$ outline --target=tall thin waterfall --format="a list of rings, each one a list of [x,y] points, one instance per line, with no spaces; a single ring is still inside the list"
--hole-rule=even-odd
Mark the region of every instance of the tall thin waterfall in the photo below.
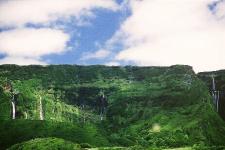
[[[212,76],[212,90],[215,91],[216,91],[215,79],[213,75]]]
[[[42,103],[42,97],[40,95],[39,102],[39,109],[40,113],[39,111],[40,119],[40,120],[44,120],[43,112]]]
[[[12,119],[15,119],[16,117],[16,113],[15,115],[16,111],[16,108],[14,98],[14,93],[11,101],[12,107]]]
[[[219,110],[219,106],[220,92],[216,90],[216,86],[215,79],[214,75],[210,76],[212,77],[212,93],[213,101],[216,107],[217,113]]]
[[[106,112],[107,103],[107,99],[104,93],[103,93],[100,99],[99,104],[100,118],[101,122],[104,118],[104,116]]]
[[[102,121],[103,119],[104,108],[103,108],[104,106],[101,106],[100,119]],[[103,103],[103,100],[105,97],[104,93],[103,93],[103,97],[102,97],[103,99],[101,100],[101,103]],[[102,105],[102,104],[101,104]]]
[[[13,87],[11,83],[10,83],[9,87],[10,85],[10,91],[9,89],[11,96],[11,102],[10,100],[12,108],[11,111],[12,119],[16,119],[16,101],[17,99],[15,98],[18,98],[14,96],[18,96],[19,93],[13,90]]]
[[[217,113],[219,110],[219,102],[220,96],[219,98],[220,93],[221,92],[217,91],[217,102],[216,107],[217,105]]]
[[[26,111],[24,114],[25,114],[25,119],[28,119],[28,115]]]

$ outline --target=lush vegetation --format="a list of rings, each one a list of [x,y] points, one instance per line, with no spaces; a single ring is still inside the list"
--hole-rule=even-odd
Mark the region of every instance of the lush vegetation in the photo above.
[[[215,80],[216,90],[220,92],[219,108],[218,112],[223,119],[224,121],[225,119],[225,91],[224,93],[225,89],[225,70],[219,70],[221,71],[207,72],[202,72],[198,74],[198,77],[204,81],[208,87],[210,92],[211,92],[212,88],[212,75],[213,75]]]
[[[33,149],[38,150],[49,150],[49,149],[53,150],[57,150],[61,149],[66,150],[76,150],[81,149],[81,146],[77,144],[71,143],[73,142],[66,141],[62,139],[54,138],[39,138],[32,140],[28,141],[18,144],[15,145],[8,149],[11,150],[29,150]]]
[[[89,123],[81,124],[73,124],[61,122],[50,121],[28,120],[8,120],[6,121],[1,121],[0,130],[0,144],[1,148],[5,148],[16,143],[17,143],[31,139],[35,138],[54,137],[63,138],[63,139],[71,141],[77,143],[88,143],[96,147],[97,146],[105,146],[110,145],[108,141],[102,134],[101,128],[98,128],[94,125]]]
[[[12,146],[11,149],[44,149],[48,147],[51,149],[77,149],[86,147],[104,149],[159,149],[180,148],[193,149],[216,148],[221,149],[225,144],[225,126],[224,122],[215,111],[208,88],[198,77],[189,66],[153,67],[131,67],[133,66],[119,67],[62,65],[56,66],[31,66],[1,65],[0,71],[0,147],[4,149]],[[100,112],[102,105],[98,102],[102,95],[106,96],[108,103],[103,115],[103,120]],[[12,121],[12,108],[11,103],[13,95],[16,106],[16,119]],[[44,121],[40,119],[40,113],[43,108]],[[39,103],[41,98],[42,104]]]

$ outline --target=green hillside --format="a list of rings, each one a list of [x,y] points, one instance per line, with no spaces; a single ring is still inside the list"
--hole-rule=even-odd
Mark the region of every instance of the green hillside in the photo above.
[[[163,149],[176,148],[199,149],[203,148],[220,149],[225,145],[225,124],[215,110],[209,90],[206,84],[195,74],[190,66],[183,66],[179,65],[168,67],[135,67],[131,66],[121,67],[91,66],[63,65],[51,66],[28,66],[2,65],[0,68],[0,148],[5,149],[11,147],[11,149],[43,149],[46,147],[51,147],[51,149],[77,149],[87,147],[105,149]],[[104,105],[99,101],[102,97],[106,97],[106,101]],[[68,147],[59,147],[68,142]],[[13,102],[15,105],[15,114],[13,112]],[[13,120],[13,114],[16,116]],[[42,145],[39,147],[34,147],[38,145]]]

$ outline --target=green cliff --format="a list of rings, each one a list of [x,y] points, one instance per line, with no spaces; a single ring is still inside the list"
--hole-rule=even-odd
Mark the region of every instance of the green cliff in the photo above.
[[[135,67],[131,66],[121,67],[91,66],[63,65],[51,66],[29,66],[1,65],[0,71],[0,146],[3,150],[13,145],[12,149],[19,147],[28,147],[36,144],[50,146],[49,143],[55,143],[56,147],[61,143],[68,142],[70,146],[76,149],[84,147],[103,147],[123,149],[156,149],[177,148],[184,147],[196,149],[201,148],[219,148],[225,145],[225,126],[224,122],[218,115],[212,102],[212,97],[205,83],[195,74],[190,66],[183,66],[179,65],[168,67]],[[104,104],[100,101],[104,94],[106,101]],[[15,114],[13,111],[13,102],[15,105]],[[15,119],[12,118],[14,113]]]
[[[223,119],[224,121],[225,119],[225,70],[218,70],[220,71],[206,72],[200,72],[198,75],[199,78],[203,81],[204,81],[207,86],[210,93],[213,91],[213,85],[212,76],[214,79],[214,87],[217,92],[219,92],[218,108],[218,112]]]

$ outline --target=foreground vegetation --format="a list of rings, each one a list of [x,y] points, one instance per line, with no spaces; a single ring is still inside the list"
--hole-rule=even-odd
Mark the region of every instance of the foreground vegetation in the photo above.
[[[13,149],[56,149],[80,149],[84,148],[113,149],[172,149],[176,148],[195,149],[223,149],[225,138],[225,126],[224,122],[215,111],[208,88],[198,77],[189,66],[153,67],[116,67],[94,66],[73,66],[65,65],[41,67],[43,66],[33,66],[21,67],[13,65],[2,65],[0,71],[0,147],[4,149],[8,148]],[[108,103],[103,115],[103,120],[100,111],[101,106],[99,100],[103,94],[106,96]],[[11,101],[13,93],[16,106],[16,119],[12,121],[12,108]],[[43,121],[40,117],[41,107],[43,110]],[[9,85],[13,86],[12,90],[9,90]],[[40,98],[43,102],[40,106]]]

